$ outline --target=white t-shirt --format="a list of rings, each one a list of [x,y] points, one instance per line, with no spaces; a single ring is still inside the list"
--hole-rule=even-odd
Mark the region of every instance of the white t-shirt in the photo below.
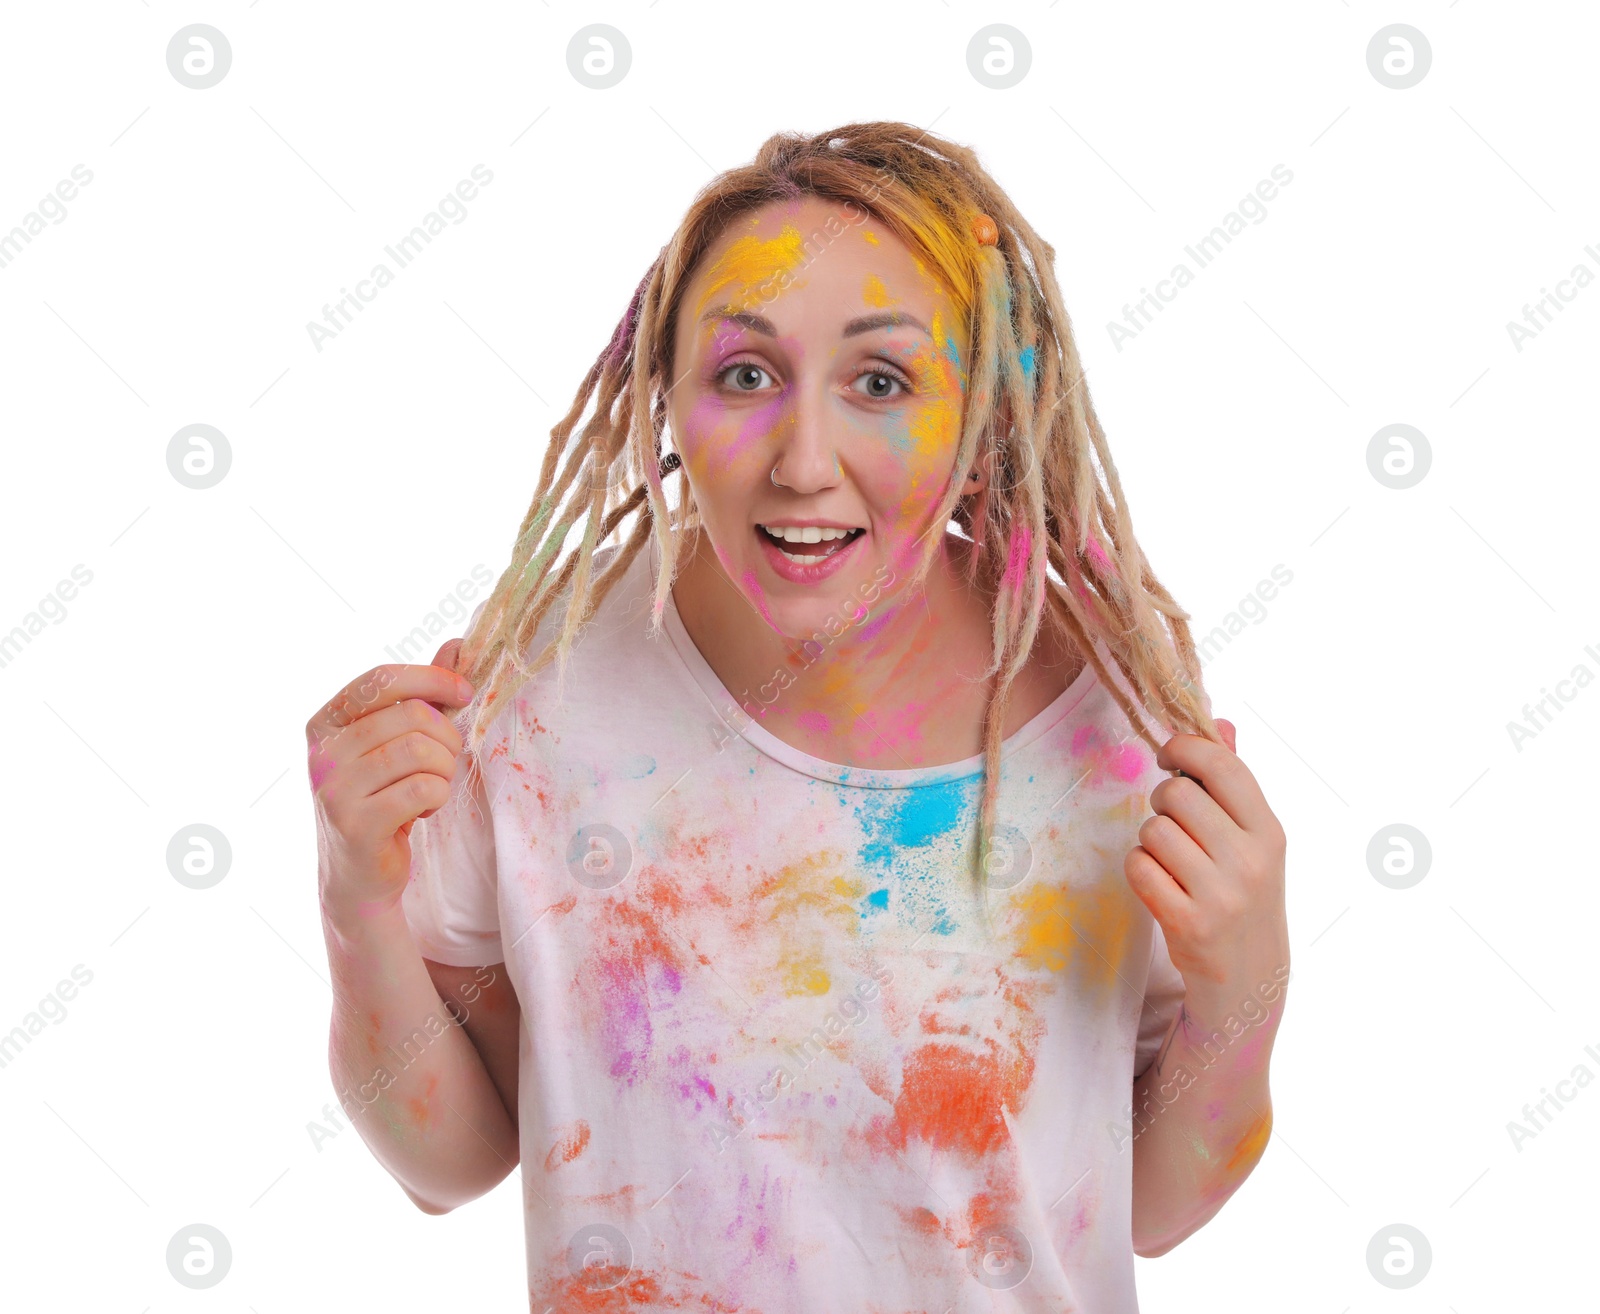
[[[424,956],[454,966],[505,963],[521,1004],[519,1126],[531,1310],[585,1308],[762,1310],[763,1314],[1024,1310],[1132,1314],[1130,1084],[1152,1060],[1184,993],[1157,926],[1122,874],[1161,771],[1091,669],[1005,741],[998,816],[1007,836],[987,885],[988,926],[967,857],[979,805],[982,757],[920,770],[874,770],[829,764],[786,744],[739,711],[668,603],[663,637],[647,637],[656,554],[642,550],[575,646],[562,706],[554,700],[554,662],[526,685],[489,728],[480,789],[468,790],[461,756],[451,803],[415,826],[404,913]],[[530,653],[553,632],[548,615]]]

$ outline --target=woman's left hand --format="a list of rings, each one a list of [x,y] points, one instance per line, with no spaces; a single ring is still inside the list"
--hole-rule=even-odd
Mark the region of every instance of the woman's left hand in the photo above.
[[[1139,830],[1139,843],[1126,854],[1124,869],[1128,883],[1161,926],[1172,962],[1186,981],[1185,1011],[1202,1021],[1230,1015],[1263,983],[1281,978],[1290,961],[1285,905],[1285,835],[1251,772],[1235,754],[1236,729],[1229,721],[1217,720],[1226,748],[1200,736],[1178,733],[1160,747],[1157,764],[1185,774],[1158,782],[1149,798],[1154,813]]]

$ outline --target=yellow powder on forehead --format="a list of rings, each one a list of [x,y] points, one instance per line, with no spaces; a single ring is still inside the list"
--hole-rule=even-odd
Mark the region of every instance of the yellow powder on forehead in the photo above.
[[[873,245],[879,245],[879,238],[870,230],[863,229],[861,235],[863,239]]]
[[[700,301],[696,316],[697,323],[709,305],[718,299],[741,306],[762,298],[758,290],[765,286],[768,297],[779,290],[776,280],[780,274],[791,272],[803,262],[805,255],[802,234],[793,224],[784,226],[777,236],[770,238],[747,236],[734,241],[710,268],[708,286]],[[789,286],[800,286],[799,280],[790,280]]]
[[[869,273],[865,279],[862,296],[865,304],[874,307],[886,307],[890,305],[892,300],[883,282],[877,275]]]

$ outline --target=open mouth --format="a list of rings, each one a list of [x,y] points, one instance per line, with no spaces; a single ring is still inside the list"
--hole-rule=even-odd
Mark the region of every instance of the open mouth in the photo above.
[[[757,526],[757,532],[788,560],[803,564],[814,564],[849,546],[866,530],[860,527],[850,529],[814,526],[800,527],[774,524]]]

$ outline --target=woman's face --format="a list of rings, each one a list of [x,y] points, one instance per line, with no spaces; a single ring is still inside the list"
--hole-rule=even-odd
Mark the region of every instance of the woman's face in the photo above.
[[[681,301],[675,333],[670,423],[712,548],[727,576],[777,632],[793,638],[810,637],[832,617],[843,621],[912,573],[932,514],[950,479],[960,432],[968,341],[957,306],[906,246],[861,207],[808,197],[768,205],[735,219],[699,263]]]

